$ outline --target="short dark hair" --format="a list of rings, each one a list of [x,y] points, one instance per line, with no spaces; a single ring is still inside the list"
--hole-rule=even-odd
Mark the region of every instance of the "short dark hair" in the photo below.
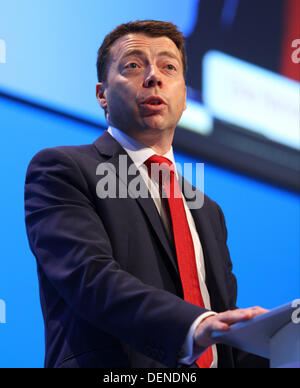
[[[180,51],[183,66],[184,74],[186,73],[187,64],[184,43],[184,37],[181,31],[178,30],[177,26],[170,22],[151,20],[139,20],[119,25],[107,35],[98,51],[97,62],[97,71],[98,81],[101,82],[105,81],[107,76],[107,65],[109,60],[110,48],[116,40],[130,33],[139,33],[154,37],[160,37],[165,36],[172,40]]]

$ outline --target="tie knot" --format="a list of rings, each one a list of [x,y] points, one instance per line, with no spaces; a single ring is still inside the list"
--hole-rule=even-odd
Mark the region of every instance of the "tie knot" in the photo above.
[[[148,160],[144,163],[155,163],[160,164],[165,163],[169,165],[170,167],[172,164],[172,162],[170,160],[163,156],[159,155],[154,155],[147,159]]]
[[[166,178],[169,178],[171,172],[174,172],[174,166],[172,162],[168,159],[160,155],[154,155],[147,159],[144,164],[147,166],[149,176],[154,179],[158,180],[158,179],[162,174],[163,178],[163,182]]]

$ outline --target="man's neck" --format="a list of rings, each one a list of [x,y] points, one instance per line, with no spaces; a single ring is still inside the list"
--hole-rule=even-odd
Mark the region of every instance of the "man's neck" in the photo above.
[[[124,133],[136,141],[148,147],[153,149],[155,153],[159,155],[163,155],[167,153],[171,148],[174,135],[174,130],[172,133],[147,131],[139,132],[135,132],[131,131],[130,133]]]

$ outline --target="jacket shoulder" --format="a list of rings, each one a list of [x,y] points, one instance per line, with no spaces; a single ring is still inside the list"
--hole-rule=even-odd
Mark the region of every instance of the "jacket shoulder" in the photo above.
[[[94,144],[86,144],[88,145],[65,146],[58,146],[49,148],[45,148],[37,152],[31,159],[29,164],[39,161],[40,162],[50,160],[56,160],[57,158],[62,159],[76,159],[83,156],[91,155],[96,154],[96,150]]]

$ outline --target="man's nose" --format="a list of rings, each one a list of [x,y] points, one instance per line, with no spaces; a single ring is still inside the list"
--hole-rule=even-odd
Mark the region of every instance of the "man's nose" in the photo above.
[[[145,76],[144,83],[144,87],[148,88],[151,87],[159,86],[160,88],[162,85],[162,81],[159,73],[157,69],[152,65],[151,65]]]

